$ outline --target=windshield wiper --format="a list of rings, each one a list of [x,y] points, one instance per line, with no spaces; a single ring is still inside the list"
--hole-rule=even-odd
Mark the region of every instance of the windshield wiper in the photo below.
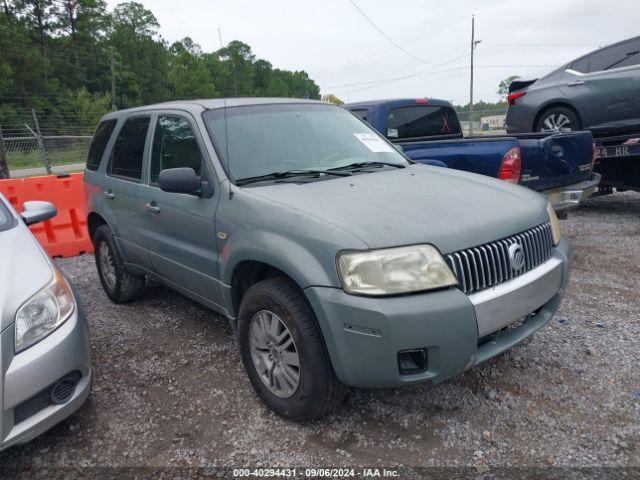
[[[329,170],[311,169],[295,169],[281,172],[275,172],[258,176],[240,179],[236,181],[236,185],[240,186],[262,181],[277,179],[291,178],[306,175],[314,175],[318,177],[323,174],[338,176],[350,176],[352,173],[342,172],[338,172]]]
[[[392,166],[398,168],[406,168],[406,166],[402,164],[392,163],[393,162],[371,161],[366,161],[362,162],[358,162],[339,167],[328,169],[331,171],[359,168],[366,167],[373,167]]]

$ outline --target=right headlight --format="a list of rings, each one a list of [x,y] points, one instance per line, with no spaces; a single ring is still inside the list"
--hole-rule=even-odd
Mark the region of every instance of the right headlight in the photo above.
[[[436,248],[430,245],[415,245],[403,247],[367,251],[345,252],[340,254],[337,259],[337,269],[343,289],[348,293],[368,295],[386,295],[408,293],[435,289],[454,285],[458,283],[456,278]]]
[[[554,209],[549,202],[547,205],[547,210],[551,226],[553,241],[554,246],[556,246],[560,243],[561,237],[561,231],[558,219]]]
[[[54,268],[54,275],[52,281],[23,304],[17,312],[15,320],[15,349],[16,353],[40,341],[52,332],[68,319],[75,309],[75,300],[72,292],[67,282],[58,270]]]

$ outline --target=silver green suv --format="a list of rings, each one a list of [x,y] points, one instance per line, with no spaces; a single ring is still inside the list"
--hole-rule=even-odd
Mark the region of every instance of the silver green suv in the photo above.
[[[445,380],[519,343],[549,321],[562,299],[569,272],[569,245],[561,235],[555,215],[544,197],[527,189],[482,176],[449,169],[413,164],[363,121],[341,107],[314,101],[256,98],[182,101],[106,114],[96,130],[84,177],[89,231],[95,246],[97,270],[107,295],[115,302],[131,301],[143,294],[148,276],[226,316],[236,330],[243,364],[258,395],[278,414],[298,421],[316,418],[341,403],[348,387],[387,387]]]

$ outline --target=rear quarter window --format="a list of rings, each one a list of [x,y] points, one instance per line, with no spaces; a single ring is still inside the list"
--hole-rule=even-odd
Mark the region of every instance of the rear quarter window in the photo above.
[[[86,164],[87,169],[93,171],[97,170],[99,166],[108,142],[112,134],[117,122],[115,119],[102,121],[98,126],[94,135],[89,151]]]
[[[392,140],[396,140],[460,134],[461,128],[456,113],[451,107],[431,105],[415,105],[417,106],[398,107],[392,108],[388,115],[385,135]]]
[[[352,112],[363,120],[366,121],[368,121],[368,111],[365,109],[355,109],[350,111],[352,111]]]

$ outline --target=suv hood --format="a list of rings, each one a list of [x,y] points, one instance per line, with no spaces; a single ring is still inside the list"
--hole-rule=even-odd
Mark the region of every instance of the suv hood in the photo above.
[[[548,221],[546,198],[528,189],[484,176],[434,166],[412,165],[406,168],[381,171],[307,183],[283,183],[266,186],[246,188],[245,191],[321,219],[356,236],[371,248],[379,248],[424,243],[434,244],[443,254],[493,241],[528,229]]]
[[[0,329],[3,330],[13,323],[18,309],[24,302],[48,283],[52,277],[52,268],[47,258],[26,226],[21,223],[11,229],[0,232],[0,285]]]

